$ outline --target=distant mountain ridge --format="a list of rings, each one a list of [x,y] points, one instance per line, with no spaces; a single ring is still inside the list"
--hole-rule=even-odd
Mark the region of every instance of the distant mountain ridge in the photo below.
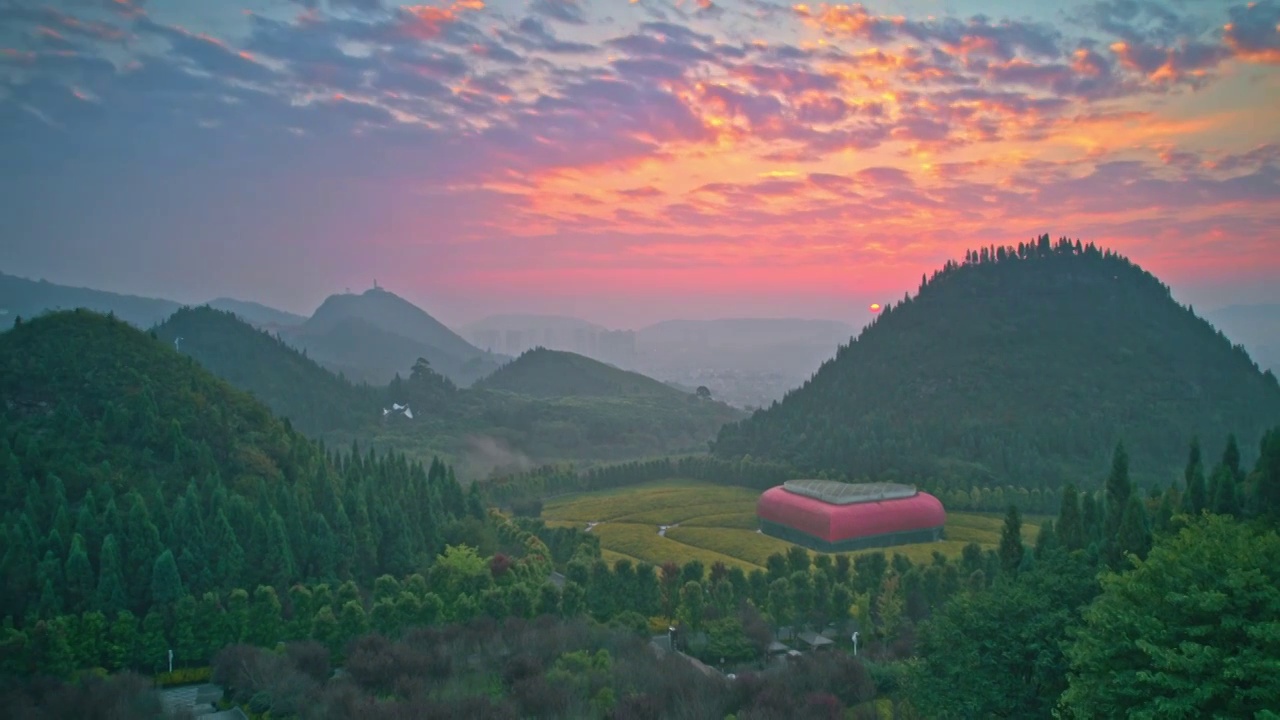
[[[417,306],[382,288],[373,288],[361,294],[342,294],[329,296],[307,321],[286,336],[291,343],[307,349],[311,357],[328,366],[341,370],[354,380],[380,384],[388,383],[396,374],[407,375],[419,356],[428,359],[436,370],[460,385],[466,386],[497,368],[501,358],[477,348]]]
[[[181,307],[180,303],[168,300],[115,293],[87,288],[60,285],[43,280],[36,281],[0,273],[0,311],[0,328],[8,328],[19,316],[28,319],[49,311],[83,308],[102,313],[110,313],[136,327],[147,328],[160,322]]]
[[[722,430],[712,449],[720,457],[753,456],[786,462],[810,471],[828,470],[880,480],[933,478],[947,481],[1029,485],[1094,484],[1110,464],[1108,450],[1121,440],[1129,450],[1133,477],[1163,485],[1181,477],[1181,465],[1171,465],[1194,436],[1213,449],[1234,431],[1248,453],[1266,428],[1280,419],[1280,383],[1207,322],[1173,300],[1169,288],[1129,260],[1108,251],[1063,240],[1054,245],[1046,235],[1033,243],[970,252],[963,264],[950,262],[923,284],[917,295],[889,308],[809,380],[772,407]]]
[[[687,393],[644,375],[614,367],[590,358],[569,352],[538,348],[526,352],[475,384],[477,388],[511,392],[537,397],[564,397],[597,396],[631,397],[646,396],[670,398],[688,397]]]
[[[355,385],[338,377],[301,353],[270,334],[252,327],[238,314],[206,307],[181,309],[153,330],[157,337],[173,344],[180,353],[193,357],[206,369],[237,387],[251,393],[278,415],[289,418],[295,428],[314,436],[335,430],[348,430],[371,423],[376,417],[382,393],[376,388]]]
[[[287,328],[298,327],[307,321],[306,317],[278,309],[256,302],[239,300],[232,298],[221,297],[205,303],[208,307],[233,313],[250,324],[259,327]]]

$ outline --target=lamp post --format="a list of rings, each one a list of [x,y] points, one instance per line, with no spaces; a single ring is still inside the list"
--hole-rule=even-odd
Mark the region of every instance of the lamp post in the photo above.
[[[169,673],[173,673],[173,650],[169,648],[168,653],[168,665]]]
[[[669,636],[669,645],[672,652],[676,652],[675,638],[675,634],[676,630],[674,626],[669,626],[668,630]]]
[[[853,653],[855,657],[857,654],[857,650],[858,644],[859,632],[856,631],[852,633],[851,639],[853,644]]]

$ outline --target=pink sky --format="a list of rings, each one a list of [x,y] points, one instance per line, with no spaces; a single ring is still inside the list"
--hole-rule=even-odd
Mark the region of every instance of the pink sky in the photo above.
[[[0,271],[196,303],[224,294],[309,313],[328,293],[379,283],[453,323],[504,311],[572,314],[619,327],[671,317],[804,316],[860,320],[870,302],[895,300],[948,259],[982,244],[1015,244],[1045,232],[1094,242],[1129,255],[1199,307],[1280,300],[1280,102],[1280,0],[1251,3],[1106,0],[1046,6],[1007,2],[911,2],[790,5],[763,0],[591,2],[552,0],[402,4],[369,0],[257,0],[240,7],[201,0],[24,1],[0,12],[0,155],[0,262]]]

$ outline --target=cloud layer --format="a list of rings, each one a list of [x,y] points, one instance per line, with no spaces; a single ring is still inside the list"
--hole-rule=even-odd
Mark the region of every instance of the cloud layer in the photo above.
[[[630,2],[455,0],[410,5],[376,0],[281,0],[249,10],[135,0],[9,0],[0,8],[0,223],[7,238],[0,263],[13,271],[196,299],[231,292],[306,311],[328,292],[373,278],[428,305],[473,314],[512,306],[584,312],[644,302],[644,311],[600,319],[637,322],[666,307],[839,315],[841,305],[912,288],[919,275],[973,245],[1016,241],[1048,230],[1115,246],[1177,285],[1238,288],[1280,273],[1280,105],[1280,0],[1235,4],[1118,0],[1078,3],[1037,16],[985,16],[886,15],[861,4],[784,5],[763,0],[634,0]]]

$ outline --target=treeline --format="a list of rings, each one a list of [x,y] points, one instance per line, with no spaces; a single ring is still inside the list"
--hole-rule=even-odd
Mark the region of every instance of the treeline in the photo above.
[[[447,544],[468,544],[491,552],[497,540],[477,488],[464,492],[451,468],[436,460],[425,466],[395,454],[374,455],[353,444],[348,453],[326,451],[275,419],[262,405],[204,371],[167,345],[114,319],[86,312],[65,312],[25,322],[0,337],[0,494],[5,510],[0,519],[0,614],[12,628],[24,629],[61,615],[97,612],[114,619],[122,610],[143,619],[154,606],[212,592],[224,597],[235,588],[273,587],[280,592],[298,582],[354,583],[366,588],[381,574],[399,577],[426,570]]]
[[[799,476],[790,468],[780,464],[753,460],[749,457],[736,460],[725,460],[708,456],[683,456],[614,464],[579,470],[572,465],[547,465],[530,471],[493,478],[481,482],[483,495],[492,505],[525,507],[541,499],[561,494],[592,491],[633,485],[656,480],[678,477],[696,479],[715,484],[746,487],[763,490]],[[831,477],[826,472],[820,477]]]
[[[972,717],[1089,718],[1102,716],[1267,717],[1280,693],[1280,679],[1268,668],[1280,648],[1272,635],[1252,631],[1280,618],[1280,465],[1280,427],[1265,433],[1253,472],[1245,473],[1233,443],[1208,474],[1198,444],[1192,445],[1182,484],[1175,484],[1155,497],[1140,497],[1130,477],[1128,456],[1123,446],[1117,447],[1101,499],[1065,488],[1056,522],[1041,529],[1035,553],[1028,553],[1013,530],[1018,514],[1011,508],[999,551],[1002,574],[991,587],[957,595],[920,626],[906,690],[923,716],[943,720]]]
[[[311,639],[319,641],[340,659],[341,648],[351,639],[371,629],[391,636],[413,626],[467,621],[486,613],[493,617],[531,616],[536,612],[558,612],[558,593],[551,602],[537,594],[552,572],[552,551],[532,532],[493,515],[494,536],[493,557],[482,556],[470,545],[447,545],[439,556],[424,564],[428,570],[397,579],[387,573],[364,585],[350,579],[337,585],[326,582],[293,583],[285,593],[270,584],[260,584],[251,592],[239,586],[227,591],[187,591],[176,574],[156,574],[145,614],[125,608],[92,608],[79,612],[28,615],[22,627],[14,627],[10,617],[0,635],[0,674],[68,676],[77,669],[100,668],[113,672],[129,669],[153,674],[168,665],[167,649],[173,649],[175,668],[206,666],[216,650],[241,641],[272,648],[278,642]],[[593,545],[588,541],[579,557],[589,557]]]
[[[809,381],[772,406],[722,429],[711,451],[725,460],[748,456],[789,464],[808,473],[825,470],[886,481],[919,482],[918,477],[979,487],[1062,487],[1106,470],[1107,450],[1122,438],[1135,458],[1142,485],[1167,484],[1177,473],[1175,458],[1188,438],[1224,435],[1232,429],[1254,438],[1280,415],[1280,385],[1219,331],[1171,298],[1168,287],[1127,259],[1109,251],[1063,239],[1054,245],[1047,236],[1010,248],[984,248],[922,280],[918,293],[884,309],[856,339],[842,348]]]

